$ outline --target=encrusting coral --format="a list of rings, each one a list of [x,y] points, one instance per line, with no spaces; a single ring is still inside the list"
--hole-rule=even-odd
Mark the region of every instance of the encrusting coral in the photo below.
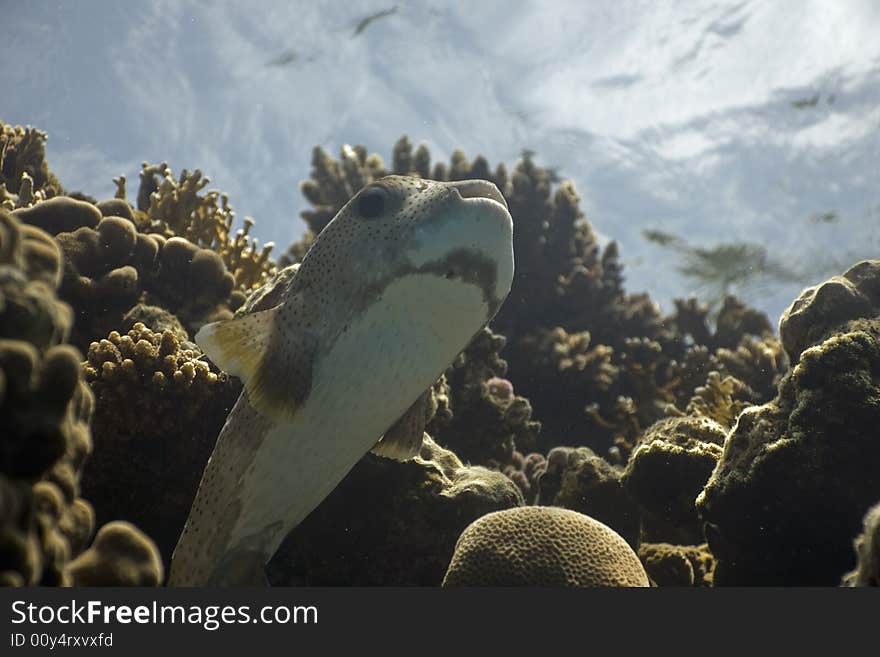
[[[621,478],[623,486],[643,511],[643,530],[647,541],[686,542],[703,542],[702,529],[698,521],[695,505],[696,496],[701,492],[721,456],[726,433],[726,429],[711,419],[694,417],[675,417],[658,421],[647,430],[632,453]]]
[[[711,587],[714,567],[714,559],[706,544],[696,545],[674,545],[667,543],[644,543],[639,547],[638,554],[652,583],[660,587],[672,586],[685,587]]]
[[[880,497],[880,479],[875,470],[880,458],[880,442],[876,431],[880,418],[880,261],[858,263],[842,276],[805,291],[783,315],[779,323],[787,353],[796,365],[782,381],[775,400],[743,411],[725,443],[722,457],[696,503],[710,545],[718,560],[715,584],[835,584],[851,563],[851,539],[859,531],[863,511]]]
[[[585,515],[562,508],[527,506],[487,514],[470,524],[461,535],[443,581],[445,587],[470,586],[647,587],[650,583],[639,558],[625,540],[607,526]]]
[[[91,505],[78,495],[82,467],[92,448],[90,426],[95,400],[84,379],[77,350],[65,343],[70,327],[70,309],[54,295],[61,276],[61,260],[58,248],[43,230],[22,224],[11,214],[0,208],[0,414],[3,430],[0,434],[0,581],[7,585],[66,585],[73,581],[69,561],[87,547],[96,523]],[[138,529],[132,529],[133,534],[143,539]]]

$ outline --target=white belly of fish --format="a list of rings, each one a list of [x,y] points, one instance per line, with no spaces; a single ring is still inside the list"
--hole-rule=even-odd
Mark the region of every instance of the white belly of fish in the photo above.
[[[254,544],[254,538],[269,559],[286,535],[320,503],[380,437],[435,380],[486,321],[487,308],[480,287],[433,275],[409,275],[389,284],[381,296],[362,313],[338,339],[330,352],[316,364],[311,392],[291,423],[271,425],[239,485],[240,508],[224,552],[233,551],[240,545]]]

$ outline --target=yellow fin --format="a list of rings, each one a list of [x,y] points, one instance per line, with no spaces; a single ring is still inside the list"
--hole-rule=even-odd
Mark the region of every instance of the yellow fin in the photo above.
[[[224,371],[240,378],[246,383],[254,376],[259,367],[268,348],[278,306],[271,309],[205,325],[196,333],[195,341],[208,357]]]
[[[422,394],[400,418],[394,423],[372,449],[372,453],[387,458],[400,461],[405,461],[411,459],[419,453],[424,435],[426,409],[430,390]]]
[[[196,342],[221,369],[240,378],[244,384],[250,404],[264,416],[280,421],[289,421],[311,388],[312,360],[313,349],[302,336],[283,336],[275,321],[280,305],[274,308],[203,326],[195,336]],[[294,327],[285,327],[290,334],[296,333]]]

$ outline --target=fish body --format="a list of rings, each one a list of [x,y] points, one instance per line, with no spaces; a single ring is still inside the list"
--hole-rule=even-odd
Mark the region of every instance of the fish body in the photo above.
[[[424,393],[472,338],[495,314],[509,291],[513,275],[512,222],[503,197],[494,185],[484,181],[439,182],[391,175],[364,187],[329,223],[280,294],[277,306],[207,326],[196,335],[196,341],[223,370],[242,378],[245,388],[225,423],[202,478],[190,515],[174,552],[169,580],[171,586],[252,583],[283,540],[333,489],[364,454],[376,445],[377,454],[404,459],[417,453],[424,425]]]

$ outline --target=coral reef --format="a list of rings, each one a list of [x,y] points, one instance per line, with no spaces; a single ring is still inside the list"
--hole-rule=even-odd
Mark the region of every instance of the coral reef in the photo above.
[[[249,234],[254,222],[250,217],[245,218],[243,228],[233,232],[234,212],[229,204],[227,195],[215,190],[208,190],[200,194],[211,181],[197,169],[191,173],[184,169],[176,180],[167,162],[152,166],[144,161],[140,175],[140,184],[137,196],[137,208],[131,216],[142,232],[155,233],[167,238],[180,237],[199,247],[210,250],[219,257],[233,277],[236,288],[246,291],[255,289],[268,281],[275,272],[275,265],[270,256],[274,244],[268,243],[260,249],[257,240]],[[117,184],[117,199],[126,199],[125,177],[114,179]]]
[[[241,390],[241,384],[201,359],[197,346],[180,339],[172,330],[154,331],[137,322],[124,335],[114,330],[106,338],[90,345],[83,371],[96,399],[93,426],[95,451],[84,470],[83,491],[94,506],[98,520],[123,519],[136,524],[154,538],[167,564],[185,521],[201,475],[220,429]]]
[[[585,445],[604,453],[608,448],[623,461],[645,428],[665,416],[670,406],[685,409],[697,386],[704,386],[711,371],[737,378],[748,386],[748,404],[770,400],[786,364],[779,357],[768,318],[731,297],[726,298],[711,328],[707,309],[692,300],[679,302],[676,314],[666,319],[646,294],[627,295],[623,287],[623,271],[616,242],[601,248],[595,233],[579,208],[579,197],[570,181],[558,182],[552,172],[537,165],[528,152],[509,175],[504,166],[492,170],[484,158],[468,159],[461,150],[454,152],[449,163],[433,163],[424,144],[415,149],[405,136],[394,145],[391,168],[362,146],[343,146],[338,161],[318,147],[313,153],[311,178],[300,185],[312,208],[302,213],[310,232],[281,258],[283,263],[300,261],[314,237],[361,186],[389,172],[441,179],[483,178],[494,182],[504,193],[515,223],[514,248],[517,266],[512,291],[491,327],[507,339],[505,358],[510,364],[506,377],[529,404],[544,428],[534,444],[515,441],[521,452],[537,448],[542,452],[560,444]],[[512,449],[495,447],[486,452],[476,448],[464,456],[482,462],[501,461]],[[726,410],[730,422],[737,408],[731,403]],[[464,448],[460,442],[448,442],[457,450]]]
[[[0,121],[0,207],[10,210],[27,206],[63,193],[62,187],[55,176],[49,169],[45,157],[45,145],[48,138],[47,134],[33,127],[11,126]]]
[[[695,546],[690,545],[684,546],[665,543],[644,543],[639,547],[638,554],[652,583],[660,587],[672,586],[685,587],[711,587],[714,567],[714,559],[706,544]]]
[[[701,542],[703,538],[695,507],[696,496],[701,492],[721,456],[726,431],[722,426],[710,419],[694,417],[674,417],[657,422],[646,431],[631,456],[621,478],[622,484],[642,510],[645,538],[650,541]]]
[[[447,412],[437,417],[428,426],[428,430],[440,444],[451,449],[465,461],[495,467],[510,463],[516,447],[528,449],[536,444],[540,424],[531,419],[532,410],[528,400],[514,394],[513,385],[505,378],[507,364],[499,355],[506,342],[505,338],[485,327],[471,342],[446,371],[445,383],[449,391],[444,401]]]
[[[46,135],[36,129],[0,124],[0,581],[5,585],[159,585],[217,434],[242,387],[202,356],[190,338],[204,323],[274,306],[319,231],[363,185],[391,172],[445,180],[483,178],[503,191],[515,221],[516,275],[509,298],[490,327],[481,331],[431,388],[426,414],[427,435],[418,458],[402,463],[367,454],[327,499],[289,536],[267,570],[273,583],[327,585],[461,585],[506,584],[707,586],[739,584],[837,584],[878,585],[880,463],[880,261],[866,261],[802,293],[778,320],[778,339],[768,318],[730,295],[711,311],[694,298],[678,300],[667,317],[647,295],[627,293],[618,245],[601,243],[582,210],[576,189],[526,152],[511,170],[455,150],[448,162],[433,162],[428,149],[401,138],[394,146],[389,166],[362,146],[343,147],[338,160],[317,147],[302,192],[311,207],[302,213],[309,230],[275,265],[271,244],[259,247],[247,216],[238,230],[228,198],[197,170],[174,174],[167,164],[143,164],[136,199],[128,203],[125,177],[117,177],[117,198],[101,200],[65,191],[46,163]]]
[[[864,518],[863,524],[864,530],[854,541],[857,563],[856,568],[844,576],[842,582],[844,586],[857,587],[869,586],[874,587],[880,587],[880,502],[868,510]]]
[[[166,238],[161,234],[137,232],[135,222],[124,216],[103,216],[97,205],[64,196],[59,196],[13,213],[19,221],[39,227],[54,235],[64,257],[64,268],[59,295],[75,309],[76,315],[71,341],[85,351],[91,341],[121,327],[124,315],[138,304],[159,306],[175,314],[189,331],[195,331],[204,323],[230,317],[244,299],[244,293],[234,289],[234,280],[219,255],[179,237]],[[108,211],[124,212],[115,202],[101,206]]]
[[[586,447],[555,447],[548,453],[545,467],[538,480],[538,503],[562,507],[585,514],[605,524],[622,536],[634,549],[638,547],[640,538],[640,514],[638,506],[621,484],[621,471]]]
[[[523,505],[523,498],[515,484],[499,472],[476,466],[464,466],[454,453],[441,447],[426,437],[418,457],[403,463],[367,454],[327,498],[290,534],[268,567],[269,580],[274,584],[331,585],[407,585],[436,586],[441,580],[459,535],[470,522],[490,512]]]
[[[607,526],[585,515],[562,508],[529,506],[486,514],[467,527],[460,537],[443,581],[445,587],[468,586],[569,586],[584,587],[607,586],[649,586],[649,581],[641,562],[625,540]]]
[[[130,523],[115,521],[103,526],[98,532],[91,547],[70,563],[68,573],[74,586],[157,586],[163,581],[163,567],[161,558],[155,544]]]
[[[83,465],[92,448],[90,424],[95,400],[83,376],[78,351],[66,343],[72,317],[68,306],[56,298],[56,289],[61,278],[61,260],[58,248],[45,231],[22,224],[10,213],[0,208],[0,419],[0,580],[6,585],[65,585],[75,581],[71,560],[87,547],[96,523],[91,505],[80,496],[80,478]],[[112,568],[115,556],[109,555],[104,561]],[[143,538],[134,527],[131,534]]]
[[[875,292],[880,284],[880,263],[874,261],[853,266],[844,276],[805,291],[784,314],[780,322],[788,355],[796,365],[780,384],[777,397],[766,404],[744,410],[726,441],[721,459],[696,504],[712,551],[718,559],[715,584],[834,584],[851,563],[851,539],[859,530],[863,511],[880,497],[880,481],[874,469],[880,460],[880,445],[876,430],[880,417],[880,309]],[[844,289],[863,295],[859,307],[864,317],[853,318],[852,294],[839,296],[828,291]]]

